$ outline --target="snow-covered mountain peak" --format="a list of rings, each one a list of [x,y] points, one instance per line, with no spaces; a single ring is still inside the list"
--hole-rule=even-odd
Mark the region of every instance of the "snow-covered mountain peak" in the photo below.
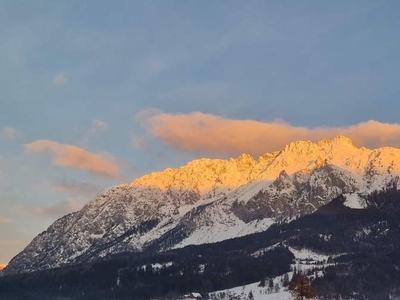
[[[306,141],[295,141],[290,143],[286,145],[283,151],[284,152],[289,152],[294,153],[299,152],[306,151],[310,148],[311,148],[316,145],[312,142],[308,140]]]
[[[283,168],[289,174],[293,174],[300,171],[312,170],[326,164],[334,165],[353,173],[362,175],[371,168],[380,174],[388,172],[388,166],[391,172],[396,173],[400,173],[400,149],[385,147],[372,150],[363,147],[361,148],[356,147],[350,139],[344,136],[340,136],[329,140],[323,140],[317,143],[313,143],[309,141],[303,142],[295,142],[288,145],[279,154],[271,165],[264,171],[264,178],[272,179],[278,175]]]
[[[170,168],[163,171],[149,174],[134,180],[130,185],[134,187],[155,187],[164,191],[169,190],[193,190],[203,195],[219,188],[236,188],[255,180],[274,181],[283,170],[290,175],[300,172],[308,173],[327,164],[335,166],[361,176],[367,172],[371,174],[380,174],[389,172],[400,173],[400,150],[396,148],[380,148],[374,150],[356,147],[348,137],[340,135],[334,138],[322,140],[316,143],[309,141],[298,141],[290,143],[280,152],[267,153],[261,156],[256,160],[248,154],[243,154],[238,157],[227,160],[219,159],[208,159],[204,158],[191,161],[186,165],[178,168]]]
[[[242,154],[235,160],[239,163],[246,162],[250,163],[254,163],[255,162],[254,158],[250,155],[245,153]]]
[[[177,189],[192,189],[204,194],[217,187],[224,187],[235,188],[254,179],[254,174],[250,174],[257,162],[254,158],[247,154],[241,154],[238,158],[226,160],[218,159],[199,159],[191,161],[185,166],[177,168],[170,168],[160,172],[156,172],[146,175],[135,180],[130,184],[133,186],[148,186],[157,187],[162,190]]]
[[[339,135],[332,139],[325,139],[318,142],[318,145],[322,145],[320,146],[327,145],[338,145],[342,147],[345,146],[349,146],[356,147],[353,143],[351,139],[346,136],[342,135]]]
[[[104,191],[78,212],[70,214],[58,220],[46,231],[35,238],[27,248],[12,260],[4,272],[14,273],[50,268],[64,264],[94,260],[114,253],[142,251],[148,249],[164,250],[187,245],[212,242],[262,231],[276,221],[291,219],[302,214],[311,213],[340,194],[363,194],[382,188],[393,182],[400,183],[400,148],[381,148],[373,150],[354,146],[350,139],[340,136],[333,139],[318,142],[304,141],[290,143],[282,151],[264,154],[256,160],[247,153],[228,160],[206,158],[194,160],[179,168],[170,168],[143,176],[128,184],[116,186]]]

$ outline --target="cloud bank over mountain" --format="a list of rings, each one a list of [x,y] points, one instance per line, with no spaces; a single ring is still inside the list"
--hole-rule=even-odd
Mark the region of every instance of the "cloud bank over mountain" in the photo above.
[[[152,111],[152,113],[140,113],[138,119],[151,135],[171,147],[179,150],[211,155],[230,156],[235,156],[242,153],[248,153],[254,156],[259,156],[266,152],[277,151],[292,141],[303,140],[317,141],[323,139],[333,138],[338,135],[348,136],[358,146],[372,147],[395,146],[400,146],[400,124],[395,123],[391,124],[371,120],[353,125],[340,127],[321,127],[309,128],[301,126],[295,126],[281,120],[266,122],[251,120],[231,119],[226,117],[198,112],[183,114],[174,114]]]

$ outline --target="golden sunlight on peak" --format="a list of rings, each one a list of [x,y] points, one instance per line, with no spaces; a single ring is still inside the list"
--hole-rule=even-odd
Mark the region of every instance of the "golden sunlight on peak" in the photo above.
[[[298,172],[309,173],[313,170],[329,165],[337,167],[359,175],[364,175],[367,166],[374,165],[382,173],[388,172],[388,165],[391,171],[400,174],[400,149],[394,148],[379,148],[372,150],[355,146],[350,138],[343,135],[339,135],[331,139],[324,139],[315,143],[309,140],[293,142],[288,144],[280,152],[266,153],[256,160],[250,155],[245,153],[227,160],[219,159],[208,159],[204,158],[191,161],[187,165],[176,168],[149,174],[134,180],[131,185],[142,188],[154,187],[162,191],[169,190],[178,190],[193,189],[202,194],[218,189],[236,188],[255,180],[272,181],[284,170],[287,174],[292,175]]]
[[[320,140],[317,144],[319,145],[334,144],[332,143],[340,144],[344,144],[353,145],[354,147],[353,141],[348,137],[344,135],[337,135],[337,136],[331,139],[324,139]]]
[[[0,271],[4,269],[7,265],[8,264],[0,264]]]

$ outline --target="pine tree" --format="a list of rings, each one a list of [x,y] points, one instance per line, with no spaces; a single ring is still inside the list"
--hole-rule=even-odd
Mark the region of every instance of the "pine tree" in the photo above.
[[[288,273],[285,273],[284,277],[283,275],[283,280],[282,285],[283,287],[287,287],[289,284],[289,277]]]
[[[254,296],[252,291],[250,291],[248,297],[249,300],[254,300]]]
[[[273,292],[274,284],[273,280],[271,277],[269,280],[268,289],[268,293],[272,293]]]
[[[270,278],[269,281],[269,288],[273,288],[274,287],[274,283],[272,278]]]
[[[292,278],[290,279],[289,286],[289,290],[293,289],[293,288],[297,283],[299,279],[302,275],[301,271],[296,269],[296,267],[294,267],[293,272]]]
[[[259,287],[265,287],[266,283],[265,281],[265,277],[262,277],[260,282],[258,286]]]

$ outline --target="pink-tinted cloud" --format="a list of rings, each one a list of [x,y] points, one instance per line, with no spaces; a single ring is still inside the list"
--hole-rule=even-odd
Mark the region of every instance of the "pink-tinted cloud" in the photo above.
[[[82,208],[84,204],[77,198],[70,198],[66,200],[49,206],[37,205],[26,205],[16,206],[16,210],[24,214],[36,217],[40,217],[57,218],[61,217],[69,213],[77,211]]]
[[[176,149],[203,154],[224,156],[237,155],[243,153],[248,153],[254,156],[258,156],[268,152],[280,150],[287,144],[293,141],[302,140],[316,141],[327,138],[332,138],[338,135],[346,135],[358,146],[374,147],[383,146],[400,146],[400,124],[387,124],[372,120],[354,125],[342,127],[324,127],[310,128],[292,125],[283,121],[263,122],[251,120],[237,120],[215,115],[197,112],[186,114],[170,114],[164,113],[140,114],[139,122],[155,137],[162,140],[166,144]]]
[[[116,178],[119,174],[118,166],[114,159],[111,155],[107,155],[92,153],[82,148],[67,144],[63,144],[48,140],[39,140],[32,143],[25,145],[25,151],[39,153],[41,152],[46,153],[52,156],[52,161],[53,165],[66,167],[74,169],[84,170],[95,175]]]

